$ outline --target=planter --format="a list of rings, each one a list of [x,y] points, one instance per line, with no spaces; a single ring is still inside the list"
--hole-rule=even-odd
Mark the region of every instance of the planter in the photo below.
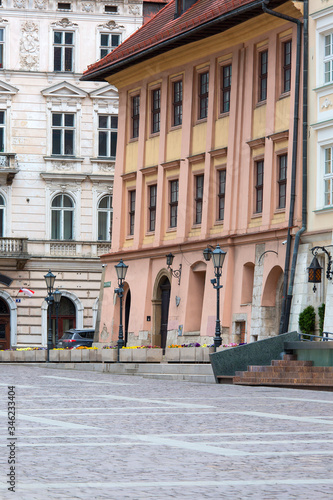
[[[115,349],[102,349],[101,352],[102,358],[102,362],[107,362],[105,363],[112,362],[116,362],[117,360],[117,350]]]
[[[11,358],[10,357],[11,352],[9,351],[1,351],[1,361],[4,362],[10,362]]]
[[[162,361],[163,357],[163,349],[159,348],[153,348],[149,349],[145,349],[146,351],[146,361],[149,363],[159,363]]]
[[[54,350],[51,349],[49,352],[49,361],[52,362],[59,362],[59,355],[60,351]]]
[[[73,349],[75,350],[71,350],[71,362],[80,362],[82,361],[82,357],[81,354],[82,350]]]
[[[70,362],[71,360],[71,355],[70,350],[64,350],[62,351],[58,351],[59,353],[59,361],[62,362]]]
[[[120,362],[125,363],[132,362],[132,355],[133,349],[120,349]]]
[[[90,360],[90,356],[89,358],[90,351],[85,349],[80,349],[81,355],[81,361],[84,362],[89,362]]]
[[[24,362],[35,362],[36,360],[36,351],[22,351],[23,355],[24,353],[23,359],[24,357]]]
[[[45,350],[39,350],[35,351],[35,356],[36,362],[45,362],[46,360],[47,351]]]
[[[196,360],[196,350],[199,349],[203,349],[200,347],[201,348],[191,347],[184,347],[186,348],[181,348],[179,349],[180,353],[180,362],[190,362],[194,363]]]
[[[97,362],[97,350],[89,350],[85,351],[88,352],[89,358],[88,357],[90,363],[91,362]],[[82,357],[82,362],[83,360],[83,355]]]
[[[179,362],[180,360],[180,351],[183,349],[179,348],[166,348],[165,353],[165,358],[167,362]]]
[[[134,349],[132,353],[132,361],[134,362],[143,363],[147,362],[147,349]]]

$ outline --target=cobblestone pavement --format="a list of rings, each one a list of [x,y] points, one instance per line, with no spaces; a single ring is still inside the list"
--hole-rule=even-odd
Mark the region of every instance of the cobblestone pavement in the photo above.
[[[61,370],[19,365],[0,365],[0,385],[1,399],[0,412],[1,438],[0,498],[29,500],[68,499],[196,499],[254,499],[265,500],[280,499],[333,499],[333,393],[261,387],[255,388],[148,379],[91,372]],[[15,441],[8,433],[8,389],[15,386],[16,418]],[[8,462],[11,451],[11,442],[15,456],[15,492],[8,491],[10,466]]]

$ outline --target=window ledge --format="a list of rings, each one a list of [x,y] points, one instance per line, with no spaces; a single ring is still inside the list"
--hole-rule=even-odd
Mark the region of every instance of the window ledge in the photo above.
[[[149,139],[154,138],[160,136],[160,130],[159,132],[151,133],[150,132]]]
[[[195,123],[193,124],[196,125],[197,125],[207,122],[207,117],[203,118],[199,119],[201,118],[196,119]]]
[[[115,157],[93,157],[95,158],[90,158],[91,163],[108,163],[115,162]]]
[[[177,229],[177,227],[169,227],[166,231],[166,233],[176,233]]]
[[[218,114],[218,119],[222,118],[227,117],[230,115],[230,111],[226,111],[228,112],[222,112]]]
[[[286,91],[288,92],[281,93],[281,94],[278,99],[278,101],[288,97],[290,97],[291,93],[290,91]]]
[[[258,108],[267,104],[267,98],[266,100],[260,101],[257,102],[255,108]]]
[[[214,226],[223,226],[224,224],[224,220],[216,220],[214,224]]]
[[[134,240],[134,235],[127,235],[126,237],[126,241],[129,241]]]
[[[58,155],[60,156],[55,156],[51,155],[53,156],[43,156],[44,160],[49,161],[54,161],[73,162],[83,162],[84,160],[84,158],[80,158],[73,156],[66,156]]]
[[[313,213],[319,214],[322,213],[332,212],[333,210],[333,206],[327,206],[329,207],[324,207],[320,209],[313,210]]]
[[[178,125],[171,125],[170,130],[171,131],[182,129],[182,124]]]
[[[285,213],[286,209],[285,207],[283,208],[278,208],[274,210],[274,214],[278,214]]]
[[[262,212],[258,213],[255,213],[251,215],[251,219],[257,219],[262,218]]]

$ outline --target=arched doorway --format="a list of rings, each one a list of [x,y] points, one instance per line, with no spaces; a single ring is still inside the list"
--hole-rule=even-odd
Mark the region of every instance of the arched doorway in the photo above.
[[[62,337],[64,332],[72,328],[76,328],[76,310],[75,305],[69,297],[62,296],[60,302],[58,316],[58,340]],[[52,315],[52,325],[53,339],[53,343],[55,342],[56,320],[56,310],[53,304]]]
[[[170,294],[171,286],[170,282],[168,278],[164,278],[159,287],[161,292],[161,325],[160,330],[161,346],[164,351],[166,347],[167,338],[168,316],[169,312]]]
[[[131,293],[129,288],[126,295],[125,304],[125,327],[124,336],[125,346],[127,345],[128,339],[128,334],[129,318],[130,314],[131,298]]]
[[[0,349],[2,350],[11,348],[10,347],[10,312],[9,308],[7,304],[4,300],[0,298]]]

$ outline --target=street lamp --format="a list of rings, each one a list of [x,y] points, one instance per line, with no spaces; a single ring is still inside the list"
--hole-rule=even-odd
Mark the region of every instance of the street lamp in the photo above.
[[[316,246],[311,249],[313,256],[314,256],[310,265],[308,268],[308,283],[314,283],[313,289],[314,293],[317,289],[316,284],[321,283],[322,268],[319,263],[317,256],[319,250],[323,251],[328,257],[328,261],[326,273],[327,280],[332,280],[333,275],[332,264],[332,257],[328,252],[325,247]],[[333,245],[327,245],[330,247]]]
[[[53,303],[54,300],[53,295],[53,287],[56,276],[54,276],[50,269],[49,272],[45,275],[44,276],[47,288],[48,296],[46,297],[46,301],[48,304],[48,317],[49,325],[48,329],[47,352],[47,362],[49,362],[49,354],[50,348],[51,350],[53,346],[52,339],[52,322],[51,307]]]
[[[115,267],[117,273],[118,283],[118,288],[115,289],[115,294],[116,292],[120,299],[120,317],[119,330],[117,346],[117,362],[119,362],[119,354],[120,350],[124,345],[123,329],[122,318],[122,305],[124,288],[123,286],[123,282],[125,279],[128,267],[121,258],[121,260]]]
[[[173,270],[171,267],[174,259],[174,255],[171,253],[170,253],[166,255],[166,261],[167,267],[168,269],[175,278],[178,278],[178,285],[180,285],[181,278],[182,264],[179,265],[179,269],[177,270]]]
[[[212,257],[213,262],[215,278],[211,280],[213,287],[217,292],[217,303],[216,322],[214,342],[214,350],[221,345],[222,341],[221,335],[220,314],[220,289],[223,287],[220,284],[220,278],[222,274],[222,268],[226,254],[218,244],[214,250],[210,249],[213,247],[208,246],[203,252],[204,259],[209,262]]]
[[[59,341],[58,334],[58,321],[60,302],[62,294],[58,289],[56,289],[53,294],[54,302],[55,303],[56,315],[55,335],[55,346],[57,349],[58,345],[58,339]]]

